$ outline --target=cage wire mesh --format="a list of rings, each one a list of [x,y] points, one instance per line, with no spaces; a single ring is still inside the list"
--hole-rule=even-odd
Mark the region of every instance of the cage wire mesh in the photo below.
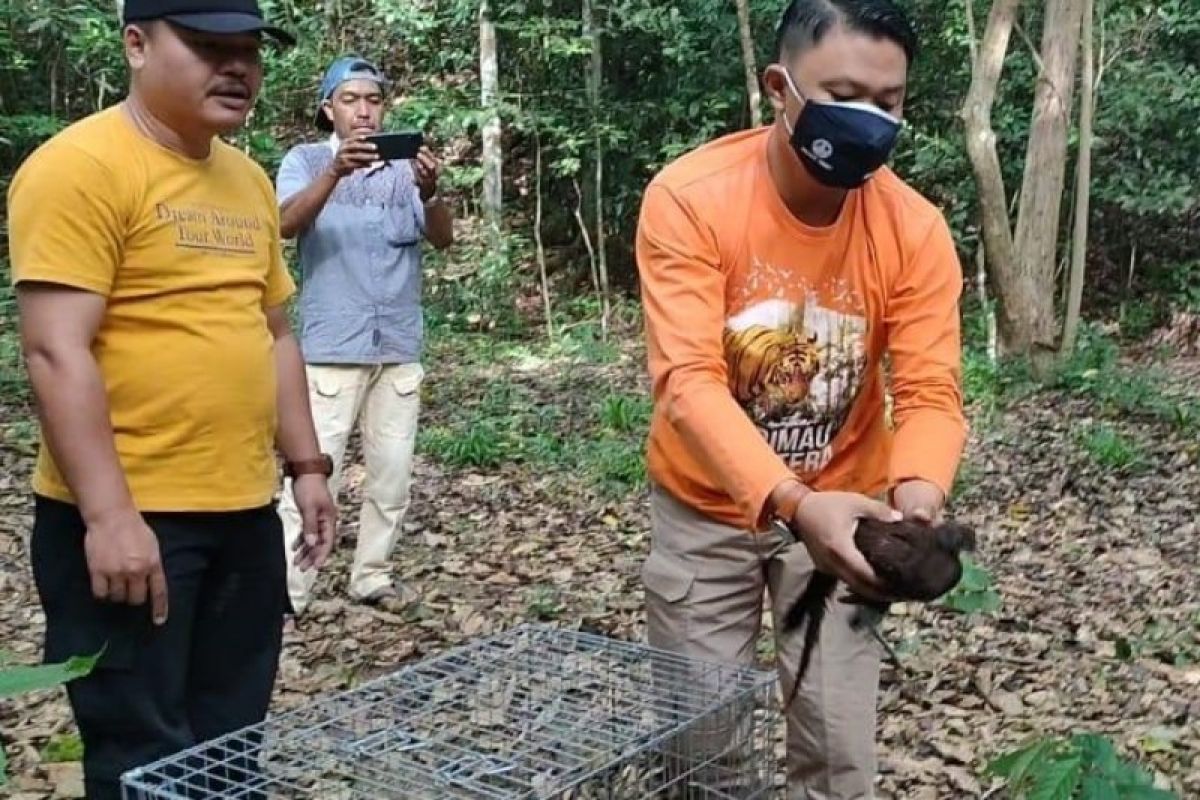
[[[683,800],[753,799],[775,797],[774,735],[779,719],[773,672],[702,662],[633,643],[539,625],[525,625],[406,666],[387,676],[126,773],[122,779],[124,800],[192,799],[451,800],[631,800],[638,797]]]

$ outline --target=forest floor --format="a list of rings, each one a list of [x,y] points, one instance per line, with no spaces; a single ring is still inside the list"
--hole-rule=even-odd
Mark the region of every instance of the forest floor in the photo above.
[[[969,370],[973,430],[951,513],[980,531],[979,562],[989,571],[1002,603],[997,611],[967,614],[940,604],[895,609],[882,630],[899,652],[904,674],[885,665],[879,717],[880,797],[901,800],[1003,797],[984,769],[989,760],[1033,736],[1085,730],[1109,736],[1124,756],[1141,761],[1182,798],[1200,798],[1200,586],[1196,561],[1200,458],[1193,398],[1200,397],[1200,361],[1109,353],[1047,390],[974,366]],[[644,356],[633,328],[609,344],[578,336],[551,346],[484,335],[436,337],[428,362],[412,510],[395,555],[397,572],[420,599],[416,605],[393,611],[356,606],[344,596],[363,473],[357,457],[346,473],[343,537],[309,614],[288,627],[274,709],[292,708],[462,643],[530,620],[637,641],[644,637],[639,568],[648,546],[648,509],[641,481],[642,433],[647,411]],[[43,624],[28,566],[32,425],[27,405],[8,405],[0,419],[0,623],[4,646],[20,663],[37,661]],[[10,756],[11,796],[23,799],[79,796],[78,747],[61,689],[0,704],[0,735]],[[765,630],[759,655],[769,665],[774,652]]]

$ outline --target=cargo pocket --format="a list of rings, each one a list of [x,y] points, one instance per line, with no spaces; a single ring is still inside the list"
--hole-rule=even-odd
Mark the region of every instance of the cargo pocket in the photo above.
[[[415,440],[421,404],[420,393],[424,372],[419,362],[390,367],[378,384],[379,404],[375,406],[380,413],[369,423],[374,431],[385,440],[394,440],[398,443],[406,443],[410,448]]]
[[[410,193],[402,190],[399,195],[397,204],[387,206],[384,212],[384,228],[386,239],[391,246],[396,248],[417,246],[421,240],[421,233]],[[403,178],[399,178],[400,183],[410,185]]]
[[[424,371],[421,365],[413,363],[400,366],[396,368],[391,380],[394,391],[404,399],[412,398],[418,394],[424,375]]]
[[[689,609],[684,602],[691,591],[696,574],[679,561],[653,548],[642,566],[641,576],[645,592],[648,643],[653,647],[671,651],[678,651],[685,646],[689,639]]]
[[[340,394],[342,387],[341,382],[333,375],[323,370],[313,375],[310,372],[310,388],[314,394],[320,397],[328,399],[336,398]]]
[[[672,604],[680,602],[687,597],[695,578],[695,574],[678,561],[657,550],[652,550],[642,566],[641,576],[646,590],[665,602]]]

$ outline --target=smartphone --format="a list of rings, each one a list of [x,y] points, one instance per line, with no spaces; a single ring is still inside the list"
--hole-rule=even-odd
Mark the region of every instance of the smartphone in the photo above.
[[[365,137],[365,141],[372,143],[377,147],[379,158],[383,160],[410,160],[416,158],[419,150],[423,145],[423,134],[419,131],[382,133]]]

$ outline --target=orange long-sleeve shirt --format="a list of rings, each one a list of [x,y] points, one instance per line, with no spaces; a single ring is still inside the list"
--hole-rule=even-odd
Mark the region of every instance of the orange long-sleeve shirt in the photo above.
[[[958,304],[962,287],[961,269],[949,230],[940,211],[886,169],[848,196],[836,223],[824,228],[805,226],[788,211],[769,176],[766,151],[769,127],[726,136],[676,160],[653,179],[645,194],[636,238],[654,403],[648,446],[649,477],[669,493],[714,519],[755,530],[761,524],[765,503],[774,487],[794,474],[815,488],[877,493],[906,479],[923,478],[949,491],[967,435],[960,386],[960,338]],[[884,354],[889,355],[894,431],[885,422]]]

